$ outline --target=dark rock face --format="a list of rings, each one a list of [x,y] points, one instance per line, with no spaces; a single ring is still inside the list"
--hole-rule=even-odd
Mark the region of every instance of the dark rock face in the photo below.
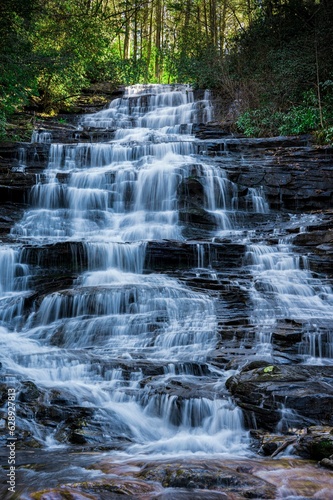
[[[198,266],[198,254],[197,243],[191,242],[164,241],[162,242],[149,242],[147,248],[147,253],[145,267],[147,271],[157,271],[194,268]],[[215,269],[236,268],[241,266],[245,249],[243,244],[224,243],[208,243],[204,245],[207,257],[203,261],[204,266],[211,266]]]
[[[216,158],[215,162],[219,163],[219,156],[223,158],[223,163],[228,156],[234,157],[234,163],[228,168],[230,180],[246,187],[257,187],[262,186],[271,208],[276,209],[308,212],[312,210],[327,209],[332,202],[333,182],[332,169],[333,171],[332,148],[312,148],[308,146],[308,138],[287,138],[259,139],[232,139],[206,140],[198,144],[198,150]],[[242,155],[242,163],[238,164],[240,152]]]
[[[0,225],[0,238],[6,238],[14,224],[21,219],[23,212],[27,207],[30,201],[29,196],[31,188],[36,182],[36,175],[42,172],[47,165],[48,153],[48,145],[34,145],[26,143],[0,143],[0,198],[1,202]]]
[[[219,139],[222,137],[226,137],[230,136],[230,131],[231,133],[230,127],[226,123],[223,127],[219,124],[210,123],[208,124],[204,124],[194,124],[192,130],[193,134],[198,138],[207,140],[212,139]]]
[[[283,417],[283,410],[287,408],[296,412],[286,415],[286,426],[299,428],[313,424],[333,425],[333,367],[310,366],[270,365],[268,362],[266,367],[256,368],[250,362],[239,374],[228,379],[227,386],[238,404],[244,409],[249,425],[254,419],[259,427],[269,430],[274,430]]]
[[[333,242],[333,229],[329,229],[325,231],[323,230],[307,232],[296,235],[293,241],[294,244],[302,246],[311,246],[309,247],[323,245],[332,246]]]
[[[264,191],[272,208],[306,211],[327,208],[332,201],[333,176],[332,175],[332,160],[325,150],[315,150],[306,148],[302,150],[291,151],[282,157],[282,151],[280,151],[280,159],[278,155],[270,159],[270,164],[266,170],[263,182]],[[313,168],[314,161],[317,168]]]
[[[105,446],[101,422],[95,414],[94,409],[80,406],[72,395],[63,390],[56,389],[47,391],[38,389],[35,384],[30,381],[22,381],[18,391],[16,432],[19,438],[17,449],[41,448],[40,444],[24,421],[34,420],[37,425],[44,432],[52,432],[56,440],[61,443],[86,449],[119,449],[127,439],[123,436],[129,434],[129,430],[116,418],[112,419],[109,431],[112,435],[112,445]]]
[[[51,498],[55,500],[71,499],[84,500],[98,499],[105,500],[120,500],[125,497],[130,499],[141,498],[155,498],[154,492],[154,486],[141,481],[137,480],[115,478],[111,479],[90,481],[83,481],[78,483],[61,485],[59,488],[46,489],[32,493],[29,499],[36,500],[47,500]]]

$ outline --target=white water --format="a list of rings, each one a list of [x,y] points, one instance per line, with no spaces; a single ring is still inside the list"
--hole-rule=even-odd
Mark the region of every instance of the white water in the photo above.
[[[40,131],[34,130],[32,134],[31,141],[31,143],[51,143],[52,139],[52,133],[48,131]]]
[[[29,269],[27,265],[19,262],[19,253],[18,249],[8,246],[0,246],[0,325],[7,325],[13,328],[19,324],[24,306],[24,301],[28,284],[29,274]]]
[[[252,244],[248,245],[245,261],[253,276],[254,284],[251,290],[251,295],[253,303],[252,321],[257,325],[257,339],[259,346],[259,355],[272,355],[272,336],[278,320],[292,320],[299,323],[303,332],[303,340],[299,348],[300,354],[304,356],[304,361],[310,364],[333,364],[333,291],[331,286],[314,277],[308,266],[307,258],[293,253],[290,242],[281,240],[278,245]]]
[[[200,385],[220,382],[209,394],[192,396],[165,393],[164,386],[170,382],[179,386],[192,384],[211,350],[215,348],[217,323],[213,298],[187,288],[175,279],[162,275],[142,275],[147,241],[169,239],[183,240],[182,228],[178,221],[178,189],[183,179],[193,175],[201,175],[206,207],[223,230],[232,227],[229,218],[236,187],[226,177],[223,171],[195,157],[193,138],[190,133],[193,122],[211,119],[212,111],[209,100],[194,102],[192,90],[187,86],[172,87],[158,85],[129,87],[123,98],[114,100],[108,109],[84,118],[81,126],[116,129],[115,139],[106,143],[68,145],[51,144],[48,168],[39,179],[31,194],[32,207],[12,231],[13,238],[38,246],[62,241],[82,242],[89,270],[80,276],[72,289],[47,294],[17,331],[9,328],[10,322],[22,315],[22,310],[12,311],[0,331],[1,355],[5,369],[34,382],[41,388],[57,388],[71,394],[76,404],[96,409],[94,418],[102,427],[106,445],[112,446],[112,433],[115,428],[130,440],[129,453],[182,454],[191,453],[246,453],[247,435],[243,428],[241,411],[233,406],[223,388],[226,375],[208,367],[200,379]],[[13,289],[15,258],[8,247],[0,256],[1,294]],[[57,445],[54,435],[32,421],[27,426],[44,445]],[[144,366],[155,366],[160,375],[151,382],[144,373]],[[34,141],[48,142],[51,135],[35,134]],[[162,392],[153,386],[157,379]]]

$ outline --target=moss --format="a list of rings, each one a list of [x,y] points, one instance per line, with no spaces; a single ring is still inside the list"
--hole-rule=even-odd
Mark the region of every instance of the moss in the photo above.
[[[270,380],[273,376],[280,375],[281,371],[278,367],[273,365],[270,365],[263,368],[260,368],[256,370],[257,377],[261,380],[264,381]]]
[[[321,440],[313,443],[311,447],[311,458],[318,460],[320,460],[324,458],[329,458],[333,453],[333,441],[330,439],[321,439]]]
[[[60,491],[56,489],[52,490],[43,490],[39,492],[30,494],[31,498],[34,500],[43,500],[47,499],[51,497],[57,499],[57,498],[61,498],[65,500],[73,500],[74,497],[72,493],[68,491],[64,490]]]

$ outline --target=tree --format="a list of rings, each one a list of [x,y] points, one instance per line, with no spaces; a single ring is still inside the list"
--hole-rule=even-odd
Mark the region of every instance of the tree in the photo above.
[[[1,41],[0,52],[0,134],[4,135],[4,129],[6,122],[6,118],[28,102],[28,98],[36,92],[35,83],[35,78],[36,74],[31,55],[31,45],[29,34],[35,11],[36,6],[33,0],[3,0],[0,4],[0,37]]]

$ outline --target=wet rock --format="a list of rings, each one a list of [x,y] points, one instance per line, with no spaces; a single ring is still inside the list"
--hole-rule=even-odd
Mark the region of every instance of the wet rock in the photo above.
[[[57,425],[54,438],[61,443],[83,447],[86,449],[96,449],[100,450],[119,449],[123,447],[124,443],[128,443],[129,438],[124,436],[130,436],[130,431],[124,424],[120,422],[118,416],[112,411],[108,412],[109,425],[102,423],[91,408],[73,407],[71,411],[63,411],[62,417]],[[47,408],[48,423],[51,425],[55,418],[51,409]],[[108,437],[104,436],[107,431]],[[58,407],[56,411],[62,410]]]
[[[33,401],[37,400],[42,393],[33,382],[29,381],[24,381],[26,382],[22,382],[22,385],[20,391],[18,395],[18,399],[19,401],[29,403]]]
[[[285,427],[304,427],[312,423],[332,425],[333,421],[333,367],[309,366],[270,365],[265,367],[252,369],[246,367],[239,374],[228,379],[227,386],[239,406],[243,409],[248,425],[252,427],[253,417],[259,427],[273,431],[284,416],[283,410],[286,408],[293,411],[286,418]]]
[[[198,399],[205,398],[213,400],[221,395],[216,392],[216,382],[207,382],[207,379],[197,376],[194,381],[190,381],[182,379],[169,379],[166,386],[164,380],[154,380],[142,381],[142,385],[146,387],[149,392],[149,397],[157,394],[162,395],[176,396],[179,401],[198,398]]]
[[[62,269],[80,271],[86,268],[87,264],[87,256],[83,244],[80,242],[61,242],[52,244],[35,246],[31,245],[26,245],[21,254],[21,261],[30,265],[52,268],[60,268]]]
[[[333,427],[313,426],[307,428],[307,433],[300,437],[298,442],[295,447],[295,451],[300,457],[316,460],[330,459],[333,454]]]
[[[280,147],[272,137],[271,148],[267,142],[254,140],[251,146],[245,139],[225,140],[225,147],[235,156],[232,166],[223,164],[223,168],[227,168],[229,177],[234,182],[240,185],[251,187],[261,186],[272,209],[302,211],[307,212],[318,209],[328,209],[332,204],[333,174],[333,160],[332,149],[326,148],[319,148],[303,147],[295,141],[294,148],[291,143],[285,147]],[[242,150],[244,155],[242,163],[238,163],[238,152]],[[264,146],[268,149],[260,149]]]
[[[160,242],[156,241],[148,242],[145,262],[144,266],[146,270],[155,270],[178,269],[191,267],[195,267],[198,259],[196,246],[192,245],[193,246],[177,241],[164,241]]]
[[[18,394],[18,404],[16,430],[19,440],[17,445],[19,449],[34,448],[43,446],[43,436],[52,433],[54,439],[61,443],[101,449],[117,449],[122,446],[122,442],[129,440],[123,436],[130,436],[130,430],[119,420],[119,416],[110,410],[108,414],[109,425],[102,424],[101,416],[96,414],[94,409],[79,405],[73,396],[65,390],[55,389],[48,391],[43,391],[37,388],[32,382],[21,382],[22,388]],[[26,427],[26,421],[32,422],[36,429],[43,429],[37,440],[31,431],[31,427]],[[105,438],[105,429],[107,428],[108,438]]]
[[[210,231],[216,228],[218,223],[214,215],[203,208],[204,202],[204,189],[200,179],[200,166],[193,165],[192,169],[193,171],[193,175],[187,178],[183,179],[178,189],[179,217],[180,222],[192,226]]]
[[[262,441],[261,447],[259,451],[260,451],[266,456],[271,456],[278,448],[284,441],[283,437],[281,436],[275,436],[269,435],[268,437],[264,437]]]
[[[35,182],[35,178],[30,175],[40,172],[46,168],[48,160],[49,144],[32,144],[28,142],[16,142],[14,143],[0,142],[0,184],[2,184],[15,187],[14,179],[18,179],[22,184],[24,186],[33,179]]]
[[[25,449],[33,449],[37,450],[43,448],[43,444],[35,438],[31,432],[24,432],[21,436],[21,438],[20,438],[23,442],[23,446],[20,443],[19,447],[20,451],[22,448]]]
[[[1,407],[7,402],[8,398],[8,384],[6,383],[0,382],[0,401]]]
[[[145,377],[153,377],[163,375],[168,365],[168,362],[160,362],[157,364],[151,361],[139,360],[122,360],[118,358],[118,359],[110,363],[105,363],[104,361],[102,365],[99,359],[99,363],[102,369],[108,370],[119,367],[122,371],[122,377],[126,380],[130,380],[131,374],[135,371],[141,371]],[[103,370],[101,375],[104,375]]]
[[[20,202],[16,203],[8,202],[4,202],[1,206],[0,223],[0,238],[2,242],[11,240],[8,236],[12,228],[15,224],[17,222],[22,218],[24,211],[27,207],[27,205]]]
[[[230,500],[231,496],[225,493],[220,492],[216,492],[209,490],[203,489],[197,490],[193,489],[191,490],[179,488],[166,488],[161,494],[157,494],[152,498],[162,500],[173,500],[177,497],[177,500],[210,500],[223,499]]]
[[[159,482],[166,488],[176,488],[206,489],[216,491],[221,491],[226,494],[231,493],[237,493],[242,498],[254,498],[258,499],[263,498],[275,498],[275,488],[264,481],[249,474],[242,473],[225,466],[221,463],[214,462],[205,463],[192,461],[190,462],[180,461],[171,463],[147,464],[141,471],[138,476],[147,480]]]
[[[308,147],[309,145],[310,137],[305,135],[301,136],[281,136],[266,138],[233,138],[227,139],[227,146],[229,151],[245,151],[253,149],[255,150],[266,149],[270,151],[281,148],[295,148]]]
[[[90,424],[88,429],[80,428],[76,428],[72,430],[67,437],[68,442],[75,445],[78,444],[78,445],[99,443],[101,442],[101,435],[102,431],[101,427],[96,426],[92,427]],[[59,433],[57,433],[57,437],[59,438]]]
[[[269,368],[268,372],[272,372],[271,368],[272,364],[267,361],[258,359],[250,362],[245,365],[242,370],[242,373],[250,372],[254,370],[264,369]],[[228,384],[233,382],[230,378]],[[265,374],[265,369],[264,371]]]
[[[259,169],[259,171],[256,171],[250,170],[246,173],[241,172],[239,176],[237,176],[237,182],[241,185],[248,187],[252,187],[261,186],[265,176],[265,174],[263,170]]]
[[[283,350],[284,353],[291,352],[297,355],[299,342],[301,342],[303,334],[303,323],[292,320],[285,319],[278,321],[275,329],[272,334],[272,340],[273,344]]]
[[[213,214],[210,213],[204,209],[200,207],[190,207],[184,208],[179,210],[179,218],[180,222],[191,225],[196,227],[205,229],[210,231],[216,229],[218,225],[217,221]]]
[[[267,173],[264,177],[264,182],[269,185],[274,187],[274,186],[278,187],[285,186],[291,183],[292,179],[292,177],[290,173],[283,173],[279,175],[277,175],[271,172],[272,173]]]
[[[198,124],[194,124],[192,129],[192,133],[198,138],[207,140],[208,139],[218,139],[225,136],[225,137],[230,136],[230,127],[226,124],[222,127],[220,123],[208,123],[206,124],[200,123]]]
[[[214,270],[238,267],[242,265],[245,249],[245,245],[241,244],[225,243],[206,243],[199,240],[196,242],[188,242],[172,241],[152,241],[147,243],[146,256],[144,265],[145,271],[158,271],[194,268],[201,266],[214,268]],[[230,293],[230,283],[228,292]]]
[[[122,479],[114,478],[116,479],[110,479],[91,481],[80,482],[72,484],[66,484],[62,485],[57,488],[47,489],[29,494],[26,498],[36,500],[92,500],[115,500],[125,498],[135,499],[148,498],[155,490],[154,486],[138,480]]]
[[[264,434],[261,438],[261,442],[259,452],[264,455],[274,457],[283,452],[287,447],[296,443],[297,439],[296,433],[291,437],[280,435],[268,434]]]
[[[333,230],[326,230],[324,231],[314,231],[301,233],[295,236],[292,242],[296,245],[307,246],[317,246],[326,244],[333,245]]]
[[[329,458],[325,458],[320,461],[320,465],[331,470],[333,470],[333,456],[332,454]]]
[[[178,189],[179,203],[179,207],[185,206],[188,204],[195,204],[202,205],[204,200],[204,189],[197,172],[194,170],[195,177],[193,176],[183,179]],[[193,168],[196,169],[195,165]]]

